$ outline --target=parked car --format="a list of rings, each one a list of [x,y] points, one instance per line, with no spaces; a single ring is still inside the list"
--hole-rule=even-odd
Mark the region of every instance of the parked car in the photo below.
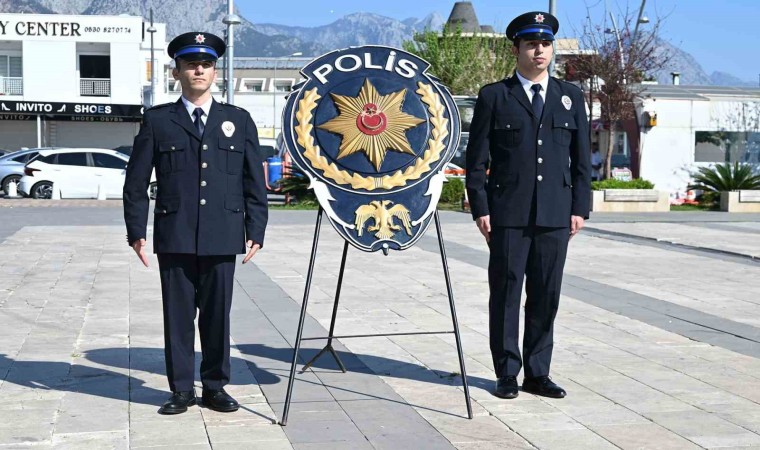
[[[52,150],[40,150],[38,155],[27,163],[18,189],[23,193],[37,199],[48,199],[52,197],[54,185],[60,190],[61,198],[97,198],[99,189],[104,189],[106,198],[121,198],[128,159],[126,155],[113,150],[88,148],[61,148]],[[152,176],[150,191],[151,198],[155,198],[156,182]]]
[[[0,182],[4,194],[8,196],[9,190],[9,184],[12,182],[18,183],[24,174],[24,166],[29,160],[37,156],[41,149],[37,148],[31,148],[17,151],[0,156]]]

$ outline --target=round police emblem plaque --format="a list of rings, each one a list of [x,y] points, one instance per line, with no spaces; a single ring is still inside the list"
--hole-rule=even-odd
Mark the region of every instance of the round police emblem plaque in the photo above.
[[[283,115],[283,136],[293,161],[309,178],[320,205],[336,230],[357,248],[367,251],[408,249],[425,233],[436,209],[445,177],[443,171],[457,148],[460,131],[460,118],[452,97],[447,88],[426,73],[429,63],[403,50],[380,46],[362,46],[331,52],[310,62],[301,72],[307,80],[290,93]]]

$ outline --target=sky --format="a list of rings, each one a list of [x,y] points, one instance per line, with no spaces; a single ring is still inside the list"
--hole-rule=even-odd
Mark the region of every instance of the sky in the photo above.
[[[668,41],[693,55],[709,76],[714,71],[728,72],[743,80],[757,83],[760,79],[760,24],[760,0],[723,0],[718,2],[703,0],[646,0],[645,15],[653,22],[658,17],[663,18],[661,35]],[[261,7],[268,2],[257,0],[235,0],[235,6],[245,18],[254,23],[273,23],[285,25],[310,27],[328,24],[348,14],[359,12],[369,12],[403,20],[410,17],[422,18],[436,11],[446,20],[455,1],[443,0],[383,0],[376,2],[349,0],[290,0],[279,7]],[[605,15],[605,7],[621,16],[626,4],[636,15],[642,0],[555,0],[560,27],[559,37],[575,37],[574,29],[580,31],[589,9],[593,23],[599,23]],[[497,30],[503,30],[512,18],[526,11],[526,5],[530,2],[535,8],[548,10],[549,0],[526,2],[516,0],[473,0],[473,4],[480,23],[493,25]]]

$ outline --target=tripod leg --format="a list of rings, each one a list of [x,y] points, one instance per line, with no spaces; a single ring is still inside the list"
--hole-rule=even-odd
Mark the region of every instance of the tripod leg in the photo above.
[[[434,218],[438,237],[440,251],[450,306],[456,344],[460,366],[461,373],[467,410],[469,419],[473,418],[471,403],[468,384],[465,367],[464,356],[462,348],[458,322],[453,295],[453,291],[451,283],[449,271],[440,222],[439,214],[437,209],[434,214]]]
[[[292,363],[289,378],[283,413],[280,423],[283,427],[287,425],[288,414],[292,395],[292,391],[295,375],[302,335],[306,312],[310,291],[316,256],[319,235],[323,211],[320,206],[317,217],[315,228],[312,248],[304,293],[301,310],[294,347]]]
[[[308,369],[321,355],[328,351],[332,354],[343,373],[347,372],[346,371],[345,367],[332,346],[332,342],[334,331],[340,294],[341,291],[349,243],[346,239],[344,246],[337,285],[330,326],[328,336],[328,340],[324,348],[308,362],[302,369],[302,373]]]

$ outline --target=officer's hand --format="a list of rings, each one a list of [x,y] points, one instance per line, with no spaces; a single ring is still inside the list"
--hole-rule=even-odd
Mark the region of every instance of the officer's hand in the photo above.
[[[481,216],[476,219],[476,224],[478,228],[481,233],[485,238],[487,242],[490,242],[490,234],[491,230],[490,221],[490,214],[485,216]]]
[[[132,244],[133,249],[145,267],[149,266],[148,258],[145,251],[146,243],[146,239],[139,239]]]
[[[246,243],[246,247],[248,248],[248,251],[242,262],[244,264],[248,262],[256,253],[260,248],[260,244],[256,243],[255,244],[252,240],[248,240]]]
[[[570,237],[572,240],[572,237],[578,233],[584,226],[584,218],[580,216],[576,216],[574,215],[572,216],[571,217],[571,222]]]

